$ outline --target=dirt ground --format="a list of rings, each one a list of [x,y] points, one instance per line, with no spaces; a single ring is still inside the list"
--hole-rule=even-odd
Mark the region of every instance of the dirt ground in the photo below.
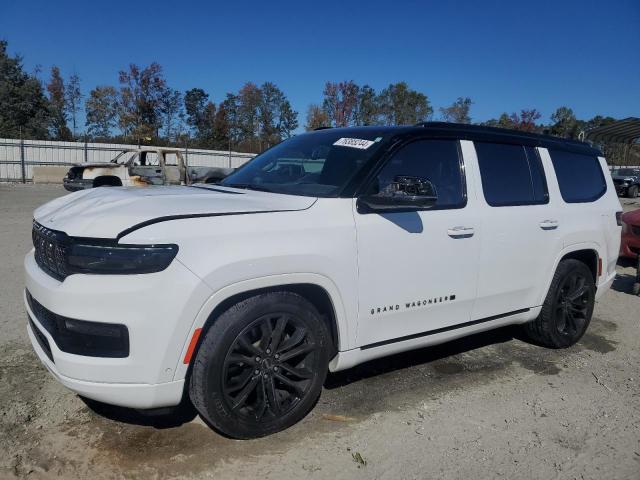
[[[640,298],[629,295],[634,271],[628,263],[620,263],[614,287],[598,302],[589,332],[576,347],[560,351],[543,349],[520,340],[517,329],[506,328],[451,343],[375,361],[338,374],[330,374],[316,409],[303,421],[285,432],[256,441],[233,441],[217,435],[187,408],[177,416],[146,416],[130,410],[87,403],[55,381],[32,352],[26,333],[26,315],[22,303],[22,257],[31,248],[30,231],[33,208],[66,192],[57,186],[0,185],[0,415],[0,478],[54,478],[205,478],[226,479],[373,478],[396,479],[453,478],[640,479]],[[640,207],[624,199],[626,210]]]

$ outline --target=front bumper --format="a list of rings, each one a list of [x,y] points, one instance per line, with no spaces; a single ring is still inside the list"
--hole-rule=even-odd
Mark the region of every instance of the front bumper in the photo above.
[[[102,402],[133,408],[154,408],[175,405],[181,401],[184,385],[184,377],[176,374],[190,330],[200,308],[212,292],[204,283],[176,259],[165,271],[151,274],[137,275],[71,275],[61,282],[48,275],[37,266],[32,250],[25,258],[26,288],[37,302],[55,314],[73,319],[125,325],[129,332],[129,355],[124,358],[113,358],[79,355],[62,351],[31,309],[25,293],[25,307],[31,321],[27,328],[34,349],[43,363],[60,382],[77,393]]]
[[[70,179],[66,176],[63,180],[63,185],[66,190],[71,191],[77,191],[85,189],[93,188],[93,180],[89,179]]]
[[[105,383],[85,381],[76,379],[62,375],[40,346],[29,324],[27,330],[34,349],[39,358],[53,376],[66,387],[84,397],[110,404],[132,408],[145,409],[175,406],[182,400],[185,379],[157,384],[127,383]]]

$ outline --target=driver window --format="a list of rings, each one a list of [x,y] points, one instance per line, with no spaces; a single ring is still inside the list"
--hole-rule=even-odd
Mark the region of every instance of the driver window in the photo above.
[[[432,181],[439,199],[433,208],[462,208],[466,203],[466,195],[457,140],[419,140],[402,147],[387,163],[380,172],[369,189],[368,194],[377,194],[388,189],[396,176],[413,176]]]

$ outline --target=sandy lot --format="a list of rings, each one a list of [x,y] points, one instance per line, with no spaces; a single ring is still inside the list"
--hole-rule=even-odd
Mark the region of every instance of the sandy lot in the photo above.
[[[503,329],[443,345],[372,362],[342,373],[329,375],[317,408],[300,424],[275,436],[255,441],[233,441],[213,433],[187,408],[177,416],[146,416],[134,411],[87,403],[57,383],[39,362],[26,337],[26,318],[21,299],[23,285],[22,258],[30,248],[31,211],[41,203],[65,193],[59,186],[0,185],[0,404],[0,478],[69,478],[260,478],[264,479],[323,478],[449,478],[640,479],[640,298],[629,294],[634,269],[622,262],[614,287],[597,305],[590,329],[578,346],[562,351],[545,350],[520,340],[517,329]],[[330,420],[332,414],[343,416],[342,421]],[[640,207],[638,203],[625,205],[626,210]]]

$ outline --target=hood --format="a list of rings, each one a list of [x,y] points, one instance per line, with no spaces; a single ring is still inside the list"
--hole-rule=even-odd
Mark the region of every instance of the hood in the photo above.
[[[124,231],[142,223],[154,223],[157,219],[170,217],[181,218],[192,216],[209,216],[280,211],[293,211],[307,209],[316,201],[316,197],[308,197],[279,194],[216,186],[199,185],[195,186],[164,186],[140,188],[103,187],[80,191],[55,199],[37,209],[34,213],[34,220],[48,228],[64,232],[70,236],[104,238],[115,238]]]

